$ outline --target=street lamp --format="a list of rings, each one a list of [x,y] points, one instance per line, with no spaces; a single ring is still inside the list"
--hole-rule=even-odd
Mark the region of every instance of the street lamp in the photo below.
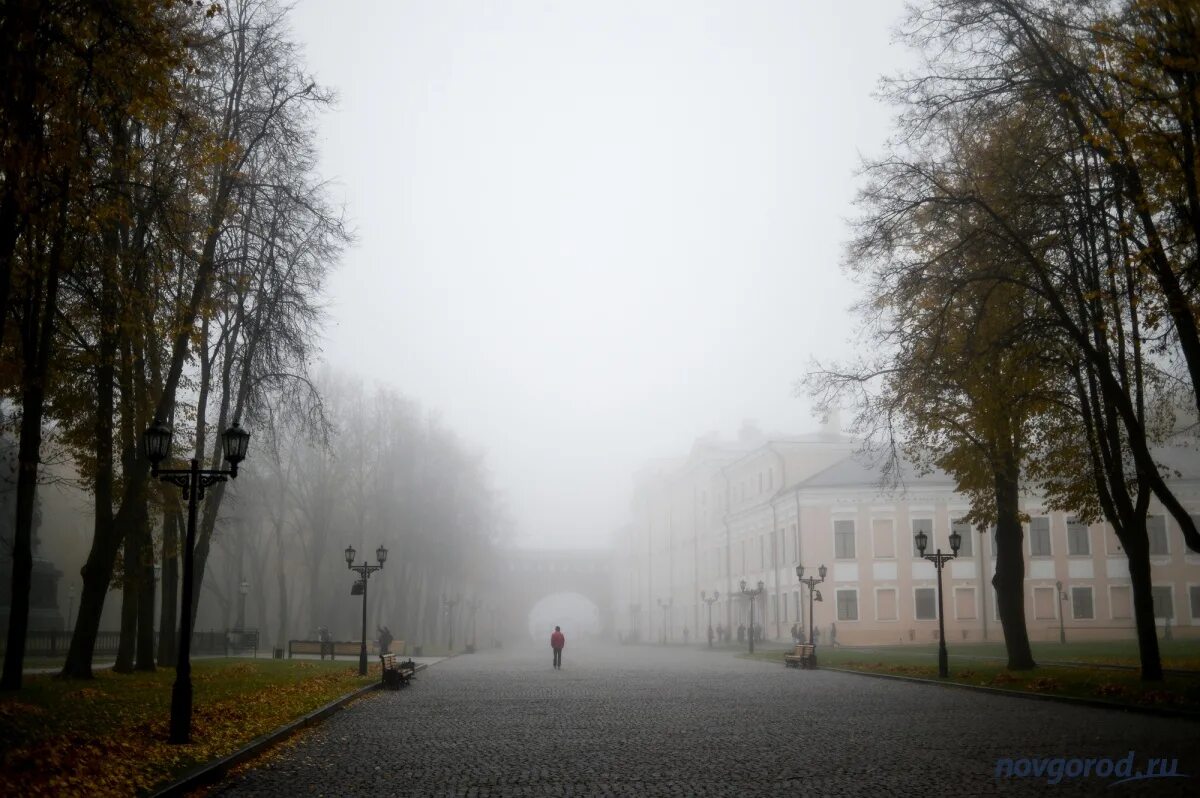
[[[1066,644],[1064,621],[1064,614],[1061,605],[1069,600],[1063,588],[1062,580],[1056,580],[1056,591],[1058,592],[1060,600],[1060,610],[1058,614],[1060,623],[1060,644]]]
[[[190,646],[192,634],[192,612],[194,551],[197,521],[197,506],[207,487],[237,477],[239,463],[246,457],[250,435],[235,421],[221,436],[224,458],[229,464],[229,470],[200,469],[198,459],[192,458],[188,469],[159,469],[159,464],[170,454],[173,432],[162,421],[157,419],[143,434],[146,457],[151,464],[151,476],[179,487],[188,503],[188,515],[184,555],[179,637],[175,679],[172,690],[169,741],[174,744],[188,743],[190,738],[193,692],[190,674]]]
[[[663,611],[664,620],[663,621],[663,630],[662,643],[665,645],[669,640],[670,635],[669,618],[669,612],[673,604],[673,597],[669,597],[665,602],[660,597],[657,601],[659,606]]]
[[[818,571],[819,578],[811,576],[807,578],[803,576],[805,569],[801,563],[796,566],[796,573],[799,581],[808,587],[810,600],[808,617],[809,633],[809,645],[815,646],[815,624],[813,616],[813,601],[823,601],[819,590],[815,590],[815,586],[825,580],[827,573],[827,567],[823,564],[819,566]]]
[[[482,598],[474,597],[469,601],[467,606],[471,611],[471,641],[467,648],[468,653],[474,653],[476,645],[476,618],[478,610],[483,606]]]
[[[447,613],[448,637],[448,648],[451,653],[453,650],[453,634],[454,630],[453,623],[454,622],[453,611],[454,607],[459,603],[462,597],[457,597],[453,599],[449,599],[443,593],[443,603],[446,607]]]
[[[754,654],[754,636],[755,630],[754,615],[755,599],[765,591],[765,586],[763,580],[758,580],[756,589],[747,589],[747,583],[743,578],[740,582],[741,593],[749,598],[750,602],[749,654]]]
[[[714,590],[714,594],[711,598],[707,596],[706,591],[701,591],[701,599],[707,604],[708,614],[708,631],[707,635],[708,643],[708,647],[712,649],[713,643],[713,631],[711,622],[712,608],[712,604],[719,600],[720,592]]]
[[[248,580],[242,580],[239,585],[238,592],[239,597],[238,602],[237,623],[236,627],[237,631],[244,631],[245,627],[245,605],[250,586]]]
[[[345,558],[349,569],[359,574],[362,587],[362,635],[360,652],[359,675],[364,677],[367,673],[367,586],[369,577],[375,572],[382,569],[387,558],[388,551],[382,544],[376,551],[378,565],[372,566],[365,559],[362,565],[355,565],[356,551],[351,545],[345,549]]]
[[[630,604],[632,631],[634,642],[640,642],[639,625],[639,618],[641,610],[641,606],[639,602]]]
[[[961,534],[953,530],[949,537],[952,553],[944,555],[939,548],[932,555],[924,555],[928,542],[928,535],[921,529],[915,536],[915,542],[920,555],[925,559],[934,563],[937,571],[937,589],[939,636],[939,649],[938,660],[939,678],[948,678],[948,656],[945,641],[943,604],[942,595],[942,572],[944,564],[950,560],[955,558],[961,545]]]

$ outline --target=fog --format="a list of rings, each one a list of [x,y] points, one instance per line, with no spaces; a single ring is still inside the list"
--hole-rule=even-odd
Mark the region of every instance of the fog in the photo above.
[[[516,543],[537,546],[602,546],[627,516],[632,473],[649,458],[685,453],[695,438],[712,429],[731,434],[747,418],[769,431],[802,432],[815,426],[806,402],[793,396],[794,384],[814,355],[837,356],[848,348],[852,292],[838,265],[860,156],[877,152],[888,132],[889,110],[870,96],[880,75],[895,71],[905,56],[888,34],[903,9],[900,0],[875,0],[847,5],[782,2],[407,2],[301,3],[292,15],[295,34],[317,79],[339,92],[338,108],[320,121],[321,171],[335,180],[358,237],[331,282],[324,359],[341,371],[387,384],[431,409],[485,455],[495,486],[508,500]]]

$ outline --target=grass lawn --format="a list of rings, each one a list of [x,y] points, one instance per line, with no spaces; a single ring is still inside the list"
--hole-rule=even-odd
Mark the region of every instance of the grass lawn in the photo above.
[[[1046,664],[1032,671],[1008,671],[1005,667],[1003,644],[949,645],[951,682],[1012,690],[1106,700],[1135,705],[1168,707],[1200,712],[1200,674],[1171,674],[1161,683],[1142,683],[1138,671],[1066,666]],[[840,648],[818,647],[818,665],[889,674],[937,679],[937,645],[868,648]],[[1088,662],[1107,665],[1137,665],[1136,645],[1132,640],[1112,643],[1033,643],[1035,660],[1044,663],[1055,661]],[[1163,662],[1166,668],[1191,669],[1200,665],[1200,641],[1162,641]],[[753,658],[782,665],[784,650],[757,651]]]
[[[23,690],[0,695],[0,795],[131,795],[170,781],[198,764],[230,754],[252,740],[378,678],[378,666],[366,677],[357,676],[357,663],[233,658],[194,660],[191,670],[194,691],[192,743],[183,746],[166,743],[173,669],[127,675],[98,670],[93,681],[65,681],[49,675],[25,676]]]

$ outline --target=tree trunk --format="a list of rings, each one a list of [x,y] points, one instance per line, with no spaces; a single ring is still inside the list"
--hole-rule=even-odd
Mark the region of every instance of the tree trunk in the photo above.
[[[35,280],[30,286],[25,318],[21,324],[22,372],[22,418],[18,451],[18,473],[13,551],[12,590],[3,672],[0,678],[0,691],[21,689],[32,580],[32,536],[47,376],[54,334],[60,271],[62,262],[66,222],[66,199],[60,205],[58,227],[51,251],[44,285]]]
[[[114,672],[126,674],[133,672],[138,614],[138,591],[140,578],[136,537],[133,529],[130,525],[126,529],[123,548],[123,583],[120,622],[120,634],[116,661],[113,667]]]
[[[1141,667],[1141,677],[1143,681],[1159,682],[1163,680],[1163,674],[1153,605],[1152,582],[1149,554],[1148,535],[1145,530],[1143,517],[1142,532],[1126,528],[1127,534],[1122,536],[1122,541],[1128,560],[1133,602],[1133,612],[1136,628]]]
[[[153,672],[155,668],[154,624],[155,604],[154,553],[149,526],[148,510],[143,503],[141,516],[137,523],[139,564],[138,573],[139,583],[137,613],[137,629],[135,669],[139,671]]]
[[[1022,544],[1023,534],[1019,513],[1019,494],[1018,469],[1013,458],[1007,456],[995,474],[995,492],[997,507],[996,554],[996,571],[992,581],[996,594],[996,605],[1004,635],[1008,658],[1007,668],[1011,670],[1027,670],[1037,667],[1032,655],[1026,624],[1024,605],[1024,568]]]

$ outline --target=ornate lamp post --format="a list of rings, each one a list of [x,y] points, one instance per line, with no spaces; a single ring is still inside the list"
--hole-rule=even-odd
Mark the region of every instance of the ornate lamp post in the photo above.
[[[448,598],[443,593],[443,603],[446,608],[447,615],[448,637],[448,649],[451,653],[453,649],[454,618],[453,613],[454,608],[461,600],[460,596],[452,599]]]
[[[939,547],[934,554],[928,555],[924,554],[928,541],[928,535],[922,530],[915,535],[915,542],[920,555],[925,559],[934,563],[937,571],[937,589],[939,636],[939,649],[938,658],[939,678],[948,678],[948,656],[945,642],[942,591],[942,571],[945,563],[955,558],[961,543],[961,534],[954,530],[949,536],[952,552],[948,554],[943,554]]]
[[[250,586],[248,580],[242,580],[239,585],[238,592],[239,597],[238,600],[237,622],[236,629],[243,632],[245,628],[245,605]]]
[[[719,600],[720,592],[715,590],[712,597],[708,597],[705,591],[701,591],[701,599],[707,604],[708,614],[708,632],[707,636],[708,642],[708,647],[712,649],[713,643],[713,633],[711,621],[712,611],[712,604]]]
[[[749,650],[750,655],[754,653],[754,636],[755,632],[754,613],[756,598],[764,592],[765,586],[763,581],[759,580],[755,589],[747,589],[747,583],[743,578],[740,582],[741,593],[749,598],[750,602]]]
[[[660,597],[657,601],[659,606],[663,611],[663,637],[662,642],[664,645],[669,642],[670,637],[669,616],[669,612],[673,604],[673,597],[669,597],[665,602]]]
[[[799,581],[808,587],[810,600],[807,620],[809,627],[809,645],[815,645],[815,623],[813,617],[813,607],[814,601],[823,601],[819,590],[815,590],[815,586],[825,580],[827,573],[827,567],[823,564],[819,566],[818,571],[819,578],[811,576],[807,578],[803,576],[805,569],[801,563],[796,566],[796,573]]]
[[[151,466],[151,476],[179,487],[188,503],[188,515],[184,551],[179,640],[176,667],[176,677],[172,690],[169,741],[176,744],[189,743],[193,693],[190,675],[190,646],[192,634],[192,611],[194,555],[198,502],[203,499],[205,488],[237,476],[238,464],[245,459],[250,436],[236,421],[221,435],[224,457],[230,466],[228,470],[201,469],[197,458],[192,458],[188,469],[158,469],[159,465],[171,452],[172,431],[161,420],[157,420],[143,433],[145,452]]]
[[[376,552],[378,565],[372,566],[365,559],[362,565],[355,565],[356,551],[351,545],[345,549],[345,558],[349,569],[359,574],[362,587],[362,636],[359,665],[359,675],[364,677],[367,673],[367,587],[369,577],[375,572],[382,569],[387,558],[388,550],[381,545]]]

